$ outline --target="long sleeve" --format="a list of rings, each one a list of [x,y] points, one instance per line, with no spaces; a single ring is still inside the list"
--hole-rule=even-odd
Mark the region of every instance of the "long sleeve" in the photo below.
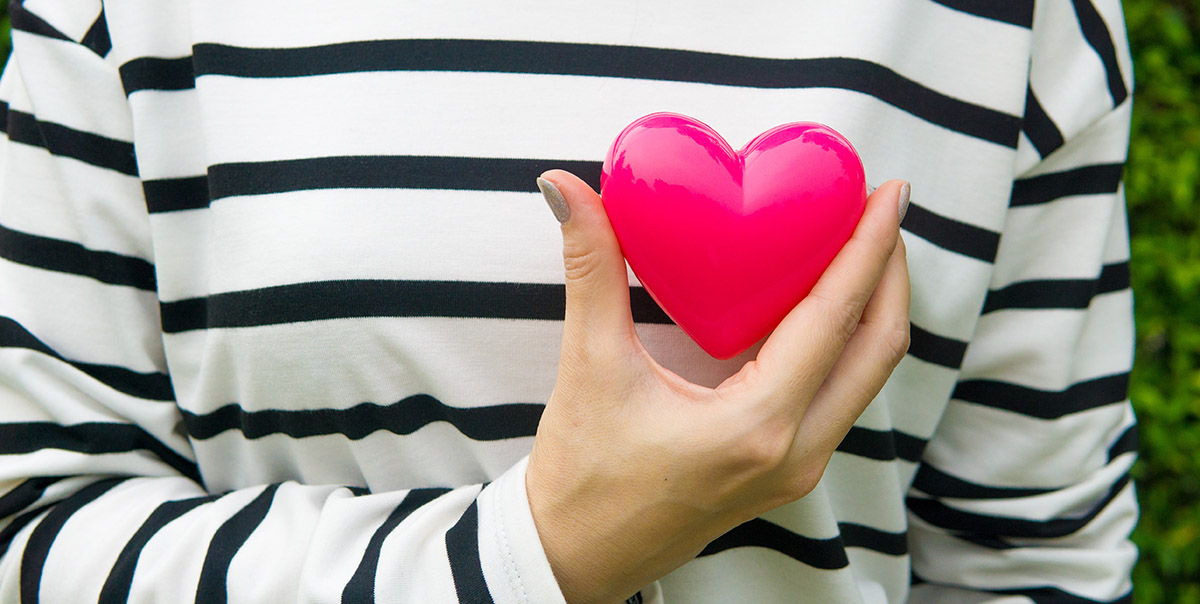
[[[0,121],[5,133],[0,149],[0,602],[80,602],[553,602],[562,600],[539,543],[525,495],[523,461],[488,482],[370,492],[360,484],[323,485],[284,481],[210,492],[185,429],[164,349],[155,250],[134,144],[133,121],[117,67],[107,57],[110,45],[103,11],[88,15],[63,3],[28,6],[12,3],[14,52],[0,84]]]
[[[1034,18],[1033,51],[1016,177],[990,289],[948,408],[926,449],[908,499],[914,576],[913,602],[1082,602],[1129,602],[1131,569],[1137,553],[1129,538],[1138,514],[1129,472],[1135,458],[1135,419],[1126,393],[1134,346],[1127,224],[1121,178],[1129,136],[1132,74],[1119,2],[1038,2]]]

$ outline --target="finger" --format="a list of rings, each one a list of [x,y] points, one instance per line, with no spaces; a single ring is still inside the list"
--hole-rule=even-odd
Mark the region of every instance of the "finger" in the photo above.
[[[571,173],[560,170],[552,170],[543,174],[538,183],[552,210],[561,223],[566,284],[566,307],[564,337],[582,346],[593,345],[596,338],[628,338],[634,331],[630,309],[628,280],[624,258],[599,196],[583,181]]]
[[[851,337],[805,413],[799,434],[806,442],[831,451],[840,443],[853,424],[880,391],[895,368],[907,351],[909,343],[909,325],[910,287],[905,248],[901,239],[888,262],[879,283],[864,310],[858,327]]]
[[[899,235],[899,208],[907,188],[903,181],[889,181],[877,189],[868,199],[864,213],[855,231],[807,296],[783,320],[765,342],[755,362],[760,380],[767,382],[767,387],[788,394],[793,400],[808,400],[824,380],[846,343],[857,328],[864,309],[872,295],[896,246]]]

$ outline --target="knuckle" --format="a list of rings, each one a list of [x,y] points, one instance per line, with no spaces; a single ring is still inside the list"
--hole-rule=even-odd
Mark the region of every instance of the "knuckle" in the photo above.
[[[563,257],[567,280],[574,280],[583,279],[595,271],[602,261],[601,253],[594,248],[590,248],[580,245],[564,244]]]
[[[861,292],[853,292],[843,298],[837,299],[826,297],[822,297],[830,327],[834,333],[846,340],[854,334],[858,327],[862,310],[866,303],[869,294]]]
[[[891,228],[881,214],[870,219],[865,232],[856,231],[852,238],[859,247],[867,264],[880,267],[884,266],[894,251],[899,236],[891,237]]]
[[[910,331],[908,321],[885,330],[880,336],[882,347],[886,354],[888,359],[893,367],[899,364],[908,352],[911,342]]]
[[[816,489],[822,478],[828,463],[807,463],[798,471],[793,476],[790,482],[788,495],[793,501],[806,496]]]
[[[769,425],[760,427],[737,443],[734,452],[736,464],[747,469],[749,474],[760,476],[771,473],[785,463],[793,446],[794,431],[782,425]]]

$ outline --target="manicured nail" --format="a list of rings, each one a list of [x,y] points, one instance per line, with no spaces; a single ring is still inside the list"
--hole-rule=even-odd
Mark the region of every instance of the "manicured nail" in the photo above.
[[[563,196],[556,186],[551,181],[538,177],[537,184],[546,201],[558,222],[563,223],[567,222],[570,217],[570,210]]]
[[[899,221],[902,222],[906,214],[909,205],[911,188],[909,183],[906,181],[902,186],[899,193],[899,200],[898,204],[899,212]]]

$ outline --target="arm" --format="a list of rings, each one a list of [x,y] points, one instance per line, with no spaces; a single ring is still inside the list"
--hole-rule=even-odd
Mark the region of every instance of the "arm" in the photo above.
[[[1130,572],[1137,553],[1128,538],[1138,511],[1128,472],[1134,460],[1134,419],[1126,392],[1133,351],[1132,295],[1128,287],[1128,237],[1123,194],[1119,185],[1128,142],[1130,67],[1119,8],[1085,2],[1039,4],[1035,18],[1029,98],[1018,156],[1021,160],[989,294],[965,359],[959,381],[942,422],[926,450],[909,498],[913,568],[920,583],[913,589],[913,602],[1128,602]]]
[[[223,493],[208,493],[180,422],[163,349],[150,227],[134,157],[133,128],[116,67],[104,57],[103,45],[87,44],[89,25],[57,27],[13,3],[15,51],[0,85],[5,135],[0,146],[0,602],[151,601],[390,602],[553,602],[562,600],[539,543],[525,495],[523,463],[488,485],[375,493],[339,485],[265,484]]]
[[[907,184],[890,180],[873,193],[854,233],[813,288],[764,341],[755,358],[714,389],[692,384],[656,363],[639,341],[630,312],[625,263],[600,199],[589,186],[566,172],[550,171],[539,183],[562,225],[566,274],[566,314],[557,382],[539,424],[526,478],[530,504],[547,556],[568,602],[573,604],[617,602],[696,557],[712,540],[762,513],[805,496],[816,487],[834,451],[904,355],[909,343],[908,303],[910,294],[905,249],[898,231],[899,211],[907,202]]]

